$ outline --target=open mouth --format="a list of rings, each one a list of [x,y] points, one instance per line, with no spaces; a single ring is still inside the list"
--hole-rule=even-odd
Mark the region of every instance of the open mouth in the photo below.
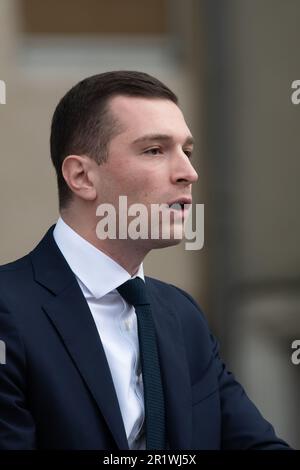
[[[177,203],[173,203],[169,205],[169,208],[175,210],[182,210],[183,212],[185,204],[184,203],[176,202]]]
[[[168,208],[171,214],[175,217],[174,221],[180,222],[182,223],[187,220],[188,217],[190,212],[191,206],[191,201],[181,201],[179,200],[175,202],[167,205]]]

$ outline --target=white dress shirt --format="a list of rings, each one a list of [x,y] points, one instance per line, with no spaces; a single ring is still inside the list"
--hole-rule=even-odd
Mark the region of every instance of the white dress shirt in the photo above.
[[[118,292],[116,288],[131,278],[129,273],[111,258],[95,247],[79,235],[59,217],[53,233],[55,241],[75,276],[91,311],[106,355],[117,396],[130,449],[145,449],[144,425],[144,415],[143,385],[141,372],[137,326],[137,320],[134,308],[125,301]],[[144,280],[143,265],[141,264],[136,275]]]

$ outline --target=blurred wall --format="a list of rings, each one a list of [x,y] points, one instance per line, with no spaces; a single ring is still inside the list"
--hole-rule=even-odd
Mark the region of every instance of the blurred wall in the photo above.
[[[204,88],[206,92],[205,111],[208,186],[206,191],[208,217],[207,229],[209,268],[209,303],[215,327],[223,347],[223,355],[257,405],[274,424],[277,431],[296,447],[300,447],[299,409],[297,399],[299,384],[297,366],[291,364],[291,341],[300,337],[299,325],[300,303],[300,265],[299,176],[300,172],[299,137],[300,108],[291,103],[291,83],[300,77],[298,50],[299,39],[300,2],[292,0],[253,0],[249,1],[229,0],[223,2],[211,0],[202,3],[207,49]]]

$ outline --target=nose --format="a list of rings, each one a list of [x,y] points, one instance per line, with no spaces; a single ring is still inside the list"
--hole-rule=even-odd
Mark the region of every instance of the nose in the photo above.
[[[195,183],[198,179],[198,175],[190,160],[187,156],[183,151],[179,151],[174,160],[172,170],[172,174],[171,178],[173,183],[189,183],[187,184]]]

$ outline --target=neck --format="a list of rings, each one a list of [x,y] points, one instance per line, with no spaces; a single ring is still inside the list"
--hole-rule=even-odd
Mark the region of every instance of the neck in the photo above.
[[[132,240],[108,239],[102,240],[97,237],[96,229],[97,221],[93,220],[86,216],[76,217],[72,217],[72,214],[68,211],[61,211],[61,217],[65,223],[71,227],[75,232],[87,241],[107,255],[121,266],[132,276],[138,271],[140,265],[143,261],[145,257],[150,250],[138,243],[140,240]]]

